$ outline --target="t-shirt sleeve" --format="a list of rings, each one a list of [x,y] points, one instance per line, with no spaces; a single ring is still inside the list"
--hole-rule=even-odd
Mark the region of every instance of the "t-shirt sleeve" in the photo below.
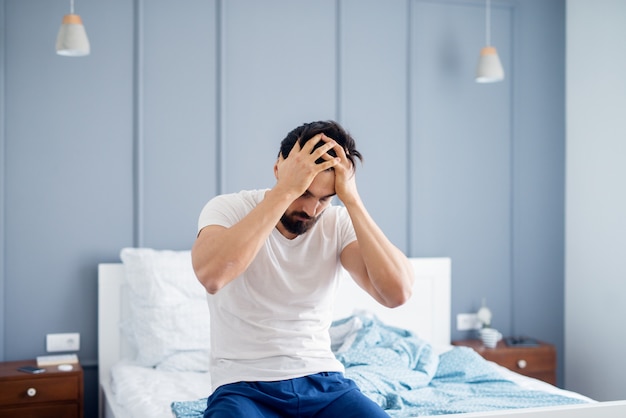
[[[219,225],[227,228],[232,226],[241,220],[249,210],[245,211],[245,206],[238,195],[232,194],[216,196],[212,199],[203,207],[198,220],[198,232],[205,227],[211,225]]]
[[[347,245],[355,241],[356,241],[356,234],[350,217],[345,207],[340,207],[338,211],[338,230],[339,234],[340,251],[343,251]]]

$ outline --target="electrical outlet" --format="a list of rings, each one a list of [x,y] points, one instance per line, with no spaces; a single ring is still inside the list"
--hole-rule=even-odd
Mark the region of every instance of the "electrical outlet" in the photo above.
[[[47,352],[60,352],[75,351],[79,351],[80,347],[80,333],[60,333],[58,334],[47,334],[46,339],[46,348]]]
[[[461,314],[457,314],[457,330],[459,331],[476,330],[481,328],[482,324],[475,313],[463,313]]]

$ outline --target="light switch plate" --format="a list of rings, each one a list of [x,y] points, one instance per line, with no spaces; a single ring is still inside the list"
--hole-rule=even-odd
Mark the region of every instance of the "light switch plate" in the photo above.
[[[481,328],[482,324],[475,313],[463,313],[457,315],[457,330],[459,331],[476,330]]]
[[[46,339],[46,348],[47,352],[57,352],[80,351],[80,333],[59,333],[57,334],[47,334]]]

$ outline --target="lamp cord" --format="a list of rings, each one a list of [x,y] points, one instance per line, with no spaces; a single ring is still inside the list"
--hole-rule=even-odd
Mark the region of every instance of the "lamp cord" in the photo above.
[[[74,14],[74,0],[70,0],[70,14]]]
[[[490,0],[486,0],[486,46],[491,46],[490,40],[491,36],[491,25],[490,20],[491,22],[490,4]]]

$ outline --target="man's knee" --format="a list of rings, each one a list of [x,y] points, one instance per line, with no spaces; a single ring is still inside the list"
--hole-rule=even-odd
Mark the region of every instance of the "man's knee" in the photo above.
[[[207,404],[207,408],[204,413],[204,418],[261,418],[265,417],[252,400],[240,395],[227,394],[225,395],[217,396],[212,399],[210,398]]]
[[[279,417],[278,414],[259,403],[254,399],[244,394],[228,388],[218,388],[209,398],[207,402],[207,408],[204,413],[204,418],[266,418]]]
[[[366,396],[357,388],[346,393],[334,401],[323,410],[318,416],[323,417],[362,418],[360,417],[377,418],[389,418],[389,415],[377,404]]]

